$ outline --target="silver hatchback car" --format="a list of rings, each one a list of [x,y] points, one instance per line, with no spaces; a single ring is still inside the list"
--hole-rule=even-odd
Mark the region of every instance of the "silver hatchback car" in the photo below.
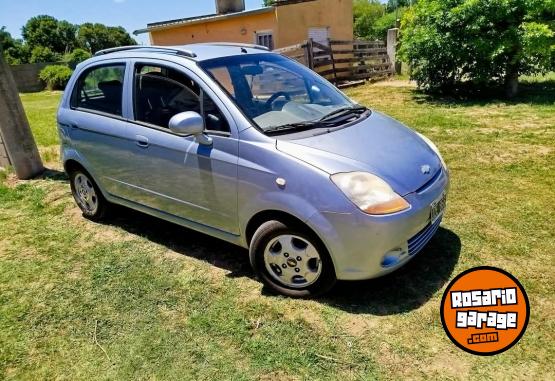
[[[100,52],[77,67],[65,91],[58,114],[58,123],[64,167],[70,177],[72,193],[84,216],[93,220],[103,219],[111,204],[120,204],[210,235],[249,249],[252,267],[259,278],[272,289],[287,296],[302,297],[318,295],[330,289],[337,280],[361,280],[381,276],[403,266],[426,245],[439,227],[445,209],[449,175],[438,149],[430,140],[382,114],[358,105],[324,79],[295,61],[253,45],[216,43],[171,47],[141,46],[117,48]]]

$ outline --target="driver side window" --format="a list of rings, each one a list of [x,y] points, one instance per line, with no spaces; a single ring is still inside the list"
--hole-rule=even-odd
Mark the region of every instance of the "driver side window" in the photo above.
[[[202,114],[204,110],[205,129],[209,131],[229,132],[229,126],[225,118],[211,99],[203,93],[202,89],[192,80],[182,73],[176,70],[164,67],[144,64],[138,64],[135,68],[134,101],[134,112],[135,120],[168,129],[170,119],[175,115],[182,112],[191,111]]]

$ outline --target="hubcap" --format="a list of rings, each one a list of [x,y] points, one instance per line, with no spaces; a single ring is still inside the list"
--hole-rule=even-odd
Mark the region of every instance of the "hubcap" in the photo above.
[[[306,287],[316,282],[322,271],[322,265],[320,256],[315,247],[307,240],[295,235],[280,235],[269,242],[265,249],[264,256],[265,266],[270,275],[276,280],[286,286],[293,288],[301,288]]]
[[[86,212],[90,214],[95,214],[98,208],[99,201],[97,195],[91,182],[84,174],[80,173],[75,176],[74,183],[75,191],[76,195],[76,199],[80,207]]]

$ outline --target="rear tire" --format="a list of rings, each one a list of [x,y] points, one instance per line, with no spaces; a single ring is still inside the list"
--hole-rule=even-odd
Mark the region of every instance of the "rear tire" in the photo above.
[[[103,220],[107,216],[109,204],[102,194],[99,188],[90,175],[84,169],[75,169],[69,173],[72,194],[75,201],[81,210],[84,217],[96,222]]]
[[[257,229],[252,238],[249,250],[251,264],[258,278],[273,291],[289,297],[302,298],[315,297],[323,294],[331,289],[336,284],[336,277],[333,263],[326,249],[317,236],[306,228],[284,224],[278,221],[270,221],[263,224]]]

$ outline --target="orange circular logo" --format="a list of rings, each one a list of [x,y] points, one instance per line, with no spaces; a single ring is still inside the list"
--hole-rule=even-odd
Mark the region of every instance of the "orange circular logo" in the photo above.
[[[530,312],[529,302],[526,292],[518,280],[506,271],[492,267],[478,267],[466,271],[458,275],[448,286],[443,296],[440,313],[443,326],[449,338],[460,348],[470,353],[478,355],[494,355],[505,351],[517,343],[524,333],[528,324]]]

